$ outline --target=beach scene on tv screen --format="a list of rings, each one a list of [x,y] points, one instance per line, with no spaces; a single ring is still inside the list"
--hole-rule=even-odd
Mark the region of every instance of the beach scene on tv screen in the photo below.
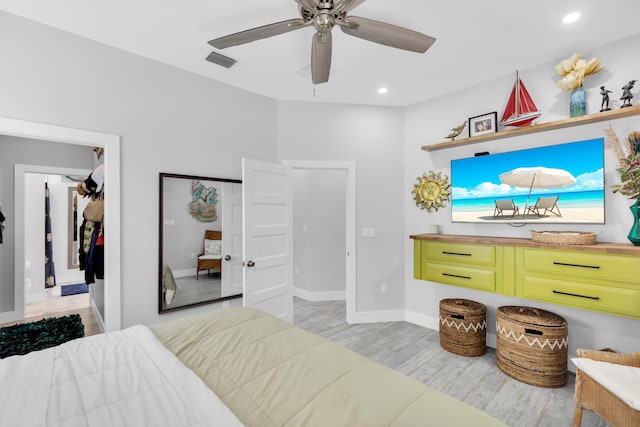
[[[451,160],[451,204],[452,222],[484,222],[569,223],[604,224],[604,138],[594,139],[455,160]]]

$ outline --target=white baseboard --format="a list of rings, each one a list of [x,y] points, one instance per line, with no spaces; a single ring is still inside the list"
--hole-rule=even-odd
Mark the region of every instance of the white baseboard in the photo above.
[[[99,328],[102,333],[104,333],[105,329],[104,321],[93,299],[90,299],[90,305],[93,313],[97,322]]]
[[[439,331],[439,318],[436,318],[419,313],[408,310],[405,310],[405,321],[436,331]]]
[[[185,277],[195,276],[196,273],[194,269],[185,269],[183,270],[176,270],[172,271],[174,278],[178,278]]]
[[[293,295],[308,301],[314,302],[323,301],[346,300],[346,291],[338,291],[316,292],[308,291],[297,287],[293,287]]]

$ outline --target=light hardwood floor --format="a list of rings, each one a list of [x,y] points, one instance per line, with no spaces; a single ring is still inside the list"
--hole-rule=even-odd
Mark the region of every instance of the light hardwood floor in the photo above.
[[[63,297],[53,294],[49,289],[46,301],[26,305],[25,310],[25,319],[20,321],[12,322],[0,325],[0,327],[9,326],[16,324],[36,321],[50,317],[60,317],[73,314],[80,314],[84,327],[85,336],[93,335],[101,333],[93,312],[90,307],[89,294],[85,294],[71,295]]]
[[[310,302],[294,298],[294,322],[297,326],[340,344],[375,361],[399,371],[422,382],[432,388],[457,398],[501,420],[511,427],[569,427],[573,425],[575,407],[573,400],[575,376],[570,372],[567,385],[561,388],[543,388],[529,385],[516,380],[505,374],[497,367],[495,349],[488,348],[485,355],[478,357],[463,357],[448,352],[439,345],[439,332],[428,329],[406,322],[393,322],[351,325],[346,322],[345,301],[319,302]],[[608,425],[594,414],[585,410],[581,427],[603,427]]]

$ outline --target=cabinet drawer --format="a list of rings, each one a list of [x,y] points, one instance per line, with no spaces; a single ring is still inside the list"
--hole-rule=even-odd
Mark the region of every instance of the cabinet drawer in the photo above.
[[[494,267],[496,264],[496,250],[495,246],[465,244],[441,242],[427,242],[425,255],[427,259],[451,263],[459,263]]]
[[[436,282],[461,286],[488,291],[495,291],[495,272],[490,270],[485,270],[433,263],[428,262],[424,264],[423,273],[423,279]]]
[[[631,256],[560,251],[546,250],[524,249],[523,255],[524,269],[528,272],[541,272],[555,275],[615,281],[629,283],[640,283],[640,263],[638,257]]]
[[[640,286],[636,289],[619,288],[614,286],[598,285],[580,282],[552,279],[525,275],[524,280],[524,298],[537,300],[591,310],[617,314],[636,318],[640,318]]]

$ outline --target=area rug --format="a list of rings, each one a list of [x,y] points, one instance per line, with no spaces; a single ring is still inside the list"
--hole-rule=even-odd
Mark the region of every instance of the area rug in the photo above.
[[[89,292],[89,288],[87,284],[85,283],[77,283],[79,284],[62,285],[61,288],[61,296],[65,296],[79,294],[87,293]]]
[[[78,313],[72,315],[55,318],[54,317],[43,319],[39,321],[5,327],[0,329],[0,359],[15,355],[23,355],[30,352],[44,349],[55,346],[74,339],[79,338],[84,336],[84,326]]]

